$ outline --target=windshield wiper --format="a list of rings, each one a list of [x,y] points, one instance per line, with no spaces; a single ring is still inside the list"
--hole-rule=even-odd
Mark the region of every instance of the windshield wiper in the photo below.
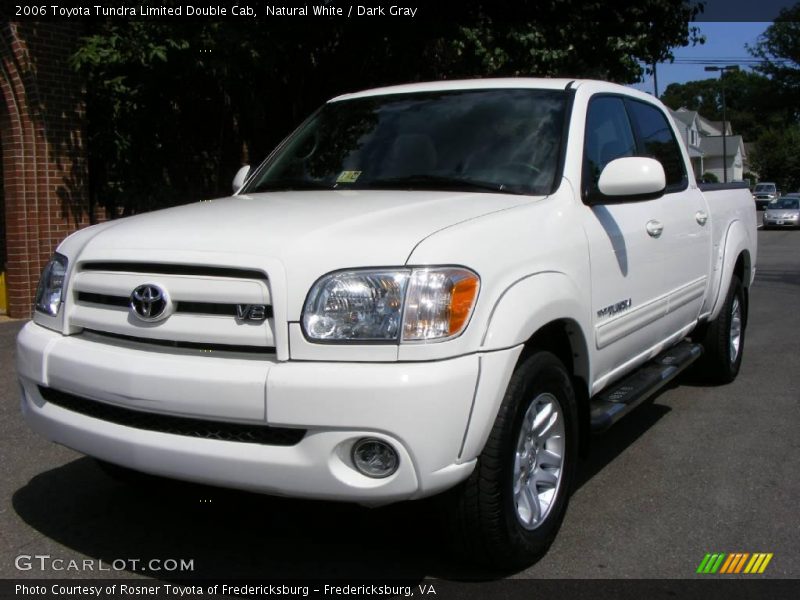
[[[253,190],[247,190],[246,194],[276,191],[292,191],[315,190],[331,190],[335,188],[331,185],[326,183],[299,179],[295,180],[291,179],[279,179],[277,180],[264,182]]]
[[[491,182],[451,176],[433,175],[411,175],[409,176],[378,179],[374,179],[364,183],[365,187],[374,188],[393,188],[408,189],[419,188],[426,189],[469,190],[479,190],[497,193],[522,194],[519,190],[505,185]]]

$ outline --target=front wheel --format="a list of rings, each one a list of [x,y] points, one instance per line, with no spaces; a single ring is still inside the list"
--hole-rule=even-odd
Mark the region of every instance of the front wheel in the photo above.
[[[552,353],[542,351],[531,354],[519,365],[513,375],[486,445],[470,478],[455,491],[455,505],[450,516],[459,547],[480,562],[504,569],[526,567],[544,554],[554,539],[566,512],[577,453],[577,411],[575,397],[570,377],[562,363]]]

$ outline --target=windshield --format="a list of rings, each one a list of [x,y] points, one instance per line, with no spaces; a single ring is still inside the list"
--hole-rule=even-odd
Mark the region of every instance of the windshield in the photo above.
[[[755,193],[774,193],[776,189],[775,185],[771,184],[759,184],[755,186]]]
[[[768,210],[783,209],[783,210],[790,209],[797,209],[800,205],[800,198],[788,198],[784,197],[784,198],[779,199],[772,202],[768,205]]]
[[[551,192],[557,172],[564,119],[566,93],[560,90],[496,89],[384,95],[328,103],[303,124],[271,158],[259,169],[242,193],[282,190],[320,189],[405,189],[486,191],[543,195]]]

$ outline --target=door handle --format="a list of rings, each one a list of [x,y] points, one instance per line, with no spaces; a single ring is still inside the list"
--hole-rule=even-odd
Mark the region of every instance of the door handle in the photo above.
[[[699,225],[703,226],[707,223],[708,216],[706,212],[701,210],[701,211],[696,212],[695,217],[696,220]]]
[[[658,238],[661,236],[663,229],[662,223],[656,220],[651,220],[647,222],[646,227],[647,232],[651,237]]]

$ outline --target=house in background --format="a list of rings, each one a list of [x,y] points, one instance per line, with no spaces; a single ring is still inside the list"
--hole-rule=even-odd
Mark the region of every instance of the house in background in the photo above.
[[[681,134],[684,144],[687,149],[696,179],[700,177],[704,171],[704,156],[700,146],[700,131],[697,112],[682,108],[677,111],[670,111],[674,121]]]
[[[725,179],[723,169],[727,169],[727,181],[743,181],[745,152],[743,140],[740,135],[725,136],[725,160],[723,164],[723,136],[719,136],[710,136],[701,138],[701,147],[705,157],[705,172],[713,173],[721,183]]]
[[[712,173],[721,182],[725,180],[725,171],[727,171],[727,181],[742,181],[746,156],[745,144],[741,135],[733,135],[730,122],[725,123],[725,152],[723,161],[723,122],[707,120],[696,112],[683,107],[670,111],[687,149],[697,179],[705,173]]]
[[[759,178],[759,174],[750,161],[750,157],[752,156],[752,151],[755,145],[752,141],[744,143],[745,153],[743,160],[743,169],[745,174],[749,174],[750,179],[749,182],[752,187]]]

